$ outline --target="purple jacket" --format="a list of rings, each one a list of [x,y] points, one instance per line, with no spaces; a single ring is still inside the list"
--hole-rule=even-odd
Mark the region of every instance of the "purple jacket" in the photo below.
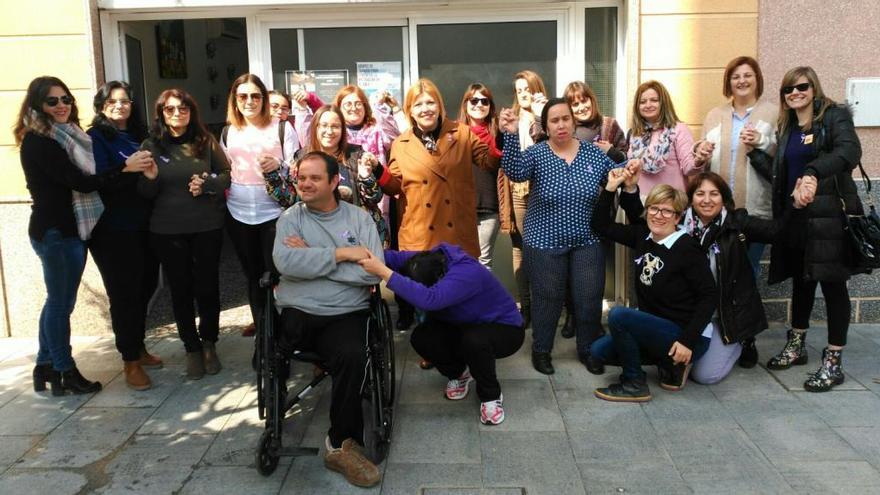
[[[398,273],[409,259],[421,251],[385,251],[385,262],[394,271],[387,284],[388,288],[414,306],[430,313],[431,317],[441,321],[460,324],[471,323],[494,323],[521,326],[523,322],[513,298],[490,271],[456,245],[441,243],[431,251],[443,251],[447,260],[447,271],[444,277],[431,287],[427,287]]]

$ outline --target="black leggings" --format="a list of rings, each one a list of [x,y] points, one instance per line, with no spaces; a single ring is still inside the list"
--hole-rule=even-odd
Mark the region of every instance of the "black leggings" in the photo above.
[[[523,327],[493,323],[482,323],[457,325],[429,319],[414,329],[411,338],[411,344],[418,354],[435,365],[440,373],[450,379],[456,379],[463,373],[465,366],[469,368],[471,376],[475,379],[477,394],[482,403],[498,399],[501,393],[495,370],[495,360],[512,355],[521,348],[524,338],[524,331]]]
[[[227,212],[226,225],[228,234],[247,280],[248,290],[248,300],[253,320],[257,325],[261,325],[263,309],[266,304],[266,291],[259,287],[259,280],[266,271],[277,272],[274,266],[272,255],[277,219],[254,225],[246,224],[235,219]]]
[[[828,345],[845,346],[846,342],[851,313],[851,303],[846,282],[808,281],[803,280],[803,251],[790,251],[786,254],[799,260],[801,268],[800,274],[793,277],[793,286],[791,300],[791,324],[793,328],[802,329],[809,329],[810,317],[814,304],[817,285],[820,285],[825,299],[827,319],[828,337]]]

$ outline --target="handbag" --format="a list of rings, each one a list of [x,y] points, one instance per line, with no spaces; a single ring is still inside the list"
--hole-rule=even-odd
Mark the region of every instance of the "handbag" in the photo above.
[[[851,263],[854,273],[870,273],[874,269],[880,268],[880,217],[877,213],[871,197],[871,183],[860,162],[859,167],[868,196],[864,203],[868,208],[867,213],[857,214],[848,214],[846,203],[839,189],[837,178],[835,175],[835,186],[842,208],[843,226],[850,244],[851,258]]]

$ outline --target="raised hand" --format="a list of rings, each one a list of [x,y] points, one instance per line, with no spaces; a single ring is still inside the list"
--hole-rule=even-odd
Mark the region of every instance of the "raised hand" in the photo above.
[[[598,140],[594,142],[595,145],[600,148],[603,152],[607,154],[608,150],[612,147],[612,144],[608,141],[600,140]]]
[[[518,120],[512,109],[508,108],[503,108],[499,114],[499,128],[504,132],[515,134],[518,132]]]
[[[643,163],[641,159],[632,159],[625,165],[625,180],[624,184],[627,189],[633,189],[638,183]]]
[[[530,110],[535,117],[540,118],[544,107],[548,101],[548,98],[542,93],[534,93],[532,96],[532,101]]]
[[[747,123],[739,135],[741,143],[751,148],[753,148],[759,144],[761,139],[760,132],[757,131],[753,124]]]
[[[363,178],[367,178],[372,174],[373,170],[378,164],[378,160],[375,155],[367,151],[360,156],[358,160],[358,173],[359,177]]]
[[[606,190],[612,192],[616,192],[619,188],[625,181],[627,176],[627,172],[625,167],[617,167],[609,170],[607,178]]]
[[[269,154],[264,153],[259,156],[258,161],[259,164],[263,173],[268,173],[279,169],[282,161],[278,158]]]
[[[701,163],[708,162],[711,158],[716,144],[708,140],[704,140],[699,142],[695,149],[694,154],[695,160]]]

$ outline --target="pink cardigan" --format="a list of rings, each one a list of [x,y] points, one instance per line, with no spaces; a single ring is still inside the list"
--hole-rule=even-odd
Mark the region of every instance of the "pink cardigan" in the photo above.
[[[674,127],[674,136],[671,149],[666,159],[664,168],[656,174],[650,174],[642,171],[639,181],[640,195],[644,198],[655,185],[662,184],[668,184],[679,190],[685,191],[687,183],[686,176],[693,175],[703,171],[704,166],[696,163],[693,154],[694,139],[687,125],[680,122]],[[659,129],[652,132],[649,148],[657,145],[663,129]],[[641,137],[630,136],[628,158],[633,159],[631,142]]]

